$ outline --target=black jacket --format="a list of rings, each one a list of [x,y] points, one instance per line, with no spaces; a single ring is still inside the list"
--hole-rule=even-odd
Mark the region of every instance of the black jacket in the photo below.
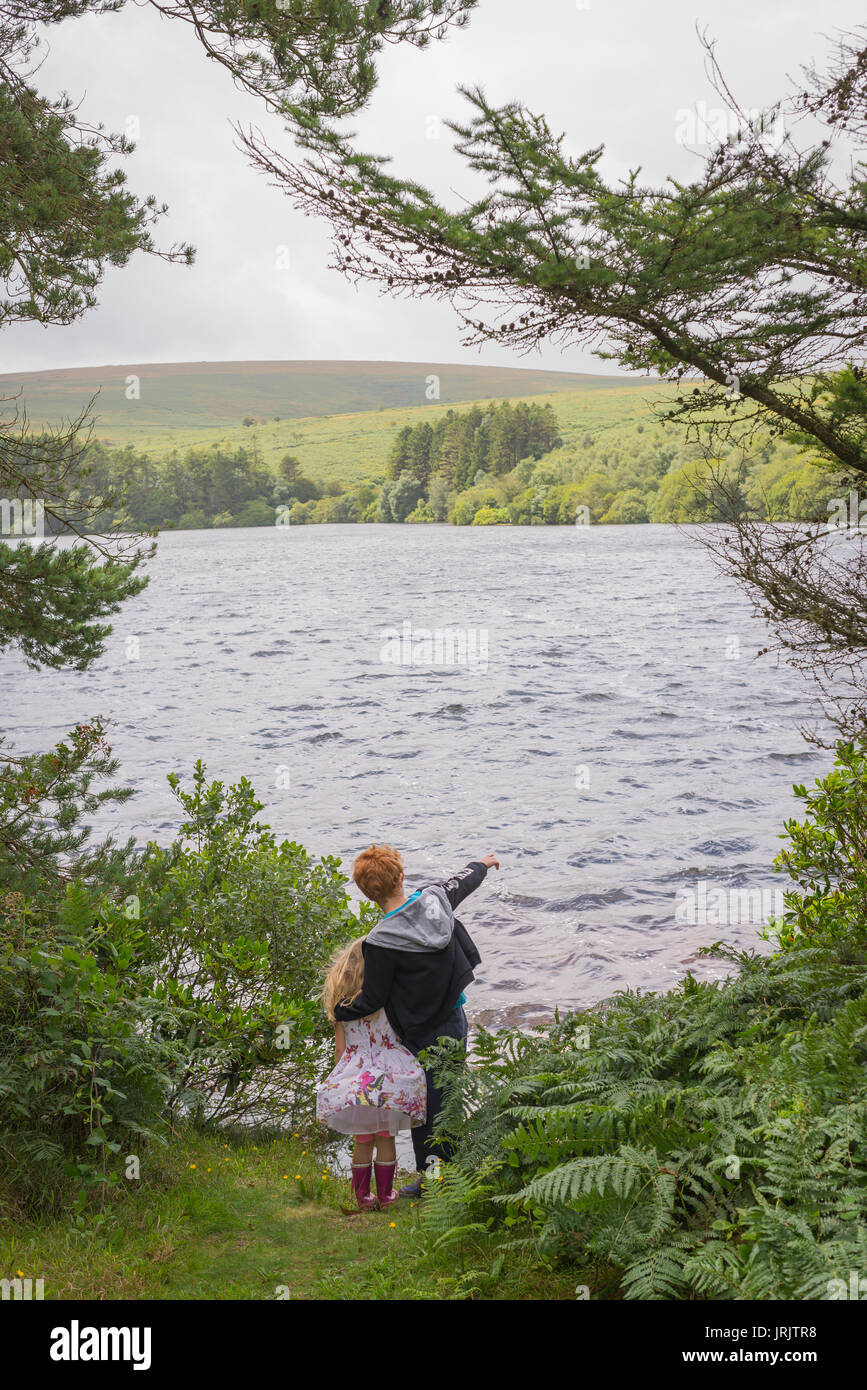
[[[362,989],[352,1005],[340,1005],[335,1008],[336,1021],[348,1021],[368,1016],[383,1008],[398,1038],[406,1045],[420,1047],[437,1037],[437,1028],[447,1021],[463,989],[474,979],[473,970],[482,958],[462,923],[455,919],[454,931],[447,946],[437,951],[405,951],[363,942],[365,966]],[[472,860],[465,868],[441,885],[453,909],[482,883],[487,873],[486,865]]]

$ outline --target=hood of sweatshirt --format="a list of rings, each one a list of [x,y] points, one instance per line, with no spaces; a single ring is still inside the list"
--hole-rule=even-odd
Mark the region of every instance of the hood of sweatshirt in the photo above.
[[[376,946],[412,952],[427,952],[443,950],[449,943],[454,931],[454,915],[445,891],[438,885],[424,886],[419,895],[399,909],[381,920],[367,935],[367,942]]]

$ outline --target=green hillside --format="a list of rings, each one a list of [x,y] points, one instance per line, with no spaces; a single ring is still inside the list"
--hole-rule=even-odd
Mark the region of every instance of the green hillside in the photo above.
[[[288,450],[298,457],[308,475],[353,481],[381,468],[396,430],[426,415],[433,421],[450,406],[496,399],[546,399],[555,404],[563,429],[599,428],[642,411],[642,401],[661,388],[644,379],[515,368],[429,363],[291,361],[120,365],[0,375],[0,394],[8,399],[20,390],[32,425],[55,425],[78,414],[94,396],[94,436],[114,447],[129,444],[159,460],[172,451],[218,443],[254,449],[263,463],[274,465]],[[425,392],[431,375],[439,378],[439,400],[429,401]],[[138,399],[126,399],[127,379],[138,377]]]
[[[348,484],[382,472],[397,432],[425,420],[433,424],[455,405],[467,406],[492,398],[481,395],[459,402],[441,402],[422,405],[274,422],[219,433],[218,437],[229,444],[255,445],[261,460],[274,467],[287,451],[296,457],[307,475],[318,480],[335,478]],[[652,399],[668,387],[645,382],[594,387],[590,383],[566,390],[532,395],[514,391],[493,399],[517,399],[554,406],[564,442],[572,442],[589,430],[595,435],[632,425],[650,413]],[[213,442],[215,433],[190,433],[182,438],[175,436],[174,447]],[[161,440],[135,441],[157,457],[169,447],[168,435]]]
[[[277,505],[290,504],[292,524],[327,521],[450,520],[460,524],[571,524],[581,508],[594,523],[702,520],[707,510],[697,499],[693,471],[701,450],[655,417],[677,387],[651,380],[516,368],[381,362],[257,362],[130,365],[9,375],[0,380],[7,411],[19,390],[35,429],[77,416],[94,396],[90,486],[99,494],[125,496],[122,505],[102,520],[140,527],[273,524]],[[755,511],[801,519],[824,515],[841,486],[789,443],[759,440],[740,485]],[[514,411],[550,421],[559,446],[526,444],[526,459],[501,447],[489,459],[464,443],[461,463],[454,454],[455,430],[486,428],[485,421],[517,421]],[[443,433],[451,430],[452,445],[422,468],[394,457],[402,435],[420,441]],[[439,400],[425,399],[430,377],[438,378]],[[139,398],[125,398],[129,378],[137,380]]]

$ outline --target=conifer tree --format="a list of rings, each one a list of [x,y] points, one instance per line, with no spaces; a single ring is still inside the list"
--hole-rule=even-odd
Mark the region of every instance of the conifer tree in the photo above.
[[[602,146],[572,157],[546,119],[516,101],[496,106],[479,86],[462,88],[470,117],[449,124],[478,192],[448,205],[418,181],[393,174],[385,157],[360,151],[352,138],[316,117],[299,123],[309,154],[301,161],[240,133],[249,157],[302,207],[333,225],[335,267],[355,281],[378,282],[388,293],[448,300],[464,326],[467,345],[497,344],[524,353],[548,343],[587,346],[626,369],[645,371],[678,387],[662,409],[706,455],[710,490],[726,490],[716,465],[724,456],[748,457],[774,435],[800,444],[846,486],[867,487],[867,169],[862,158],[867,121],[867,52],[864,27],[838,41],[826,71],[806,68],[803,84],[757,117],[742,109],[723,77],[712,43],[704,39],[712,80],[737,125],[737,134],[712,144],[695,178],[653,185],[635,168],[614,181],[601,172]],[[843,674],[848,692],[827,711],[845,733],[859,733],[867,724],[867,538],[859,531],[845,555],[833,549],[825,523],[795,542],[771,523],[757,528],[734,487],[726,510],[737,533],[719,561],[742,582],[786,651],[830,686]]]

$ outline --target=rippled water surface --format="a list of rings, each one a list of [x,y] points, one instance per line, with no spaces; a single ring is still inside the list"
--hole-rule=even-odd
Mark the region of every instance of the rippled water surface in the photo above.
[[[100,713],[117,722],[110,738],[137,795],[109,818],[115,832],[168,841],[179,822],[165,773],[188,773],[200,755],[214,777],[251,777],[277,833],[346,860],[371,841],[389,841],[403,851],[410,881],[445,874],[490,848],[503,864],[460,913],[484,955],[467,1009],[477,1021],[532,1021],[554,1007],[591,1003],[622,987],[664,988],[689,969],[706,978],[722,967],[696,958],[700,946],[722,937],[744,946],[758,941],[758,924],[676,921],[676,904],[699,884],[770,892],[778,882],[770,870],[783,820],[795,808],[790,785],[819,775],[828,759],[806,746],[798,729],[812,714],[800,676],[756,655],[765,635],[745,599],[688,537],[671,527],[499,528],[317,526],[164,534],[146,592],[123,607],[104,657],[87,673],[30,672],[17,657],[3,659],[8,729],[17,745],[36,749],[60,738],[72,723]],[[396,664],[387,633],[463,628],[473,660],[464,666]]]

